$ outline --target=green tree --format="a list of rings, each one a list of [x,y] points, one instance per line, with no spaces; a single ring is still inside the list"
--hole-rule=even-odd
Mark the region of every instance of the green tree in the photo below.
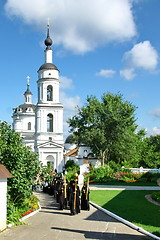
[[[32,189],[31,189],[33,178],[35,178],[39,171],[39,163],[37,154],[33,153],[30,148],[25,145],[22,141],[22,139],[19,134],[12,130],[10,126],[5,122],[0,122],[0,163],[4,164],[7,168],[12,174],[13,178],[8,179],[8,192],[10,201],[16,204],[23,202],[25,198],[29,197],[32,193]]]
[[[65,165],[65,169],[68,171],[73,171],[77,172],[81,170],[80,169],[79,165],[78,165],[73,161],[75,160],[68,160]]]
[[[135,133],[134,128],[131,127],[131,128],[126,129],[126,130],[123,135],[119,140],[114,142],[111,151],[110,158],[115,162],[118,164],[127,168],[130,167],[139,167],[139,161],[141,160],[142,152],[144,148],[144,144],[143,142],[146,134],[144,130],[143,129]]]
[[[90,147],[91,149],[97,156],[101,161],[101,165],[111,160],[116,160],[118,163],[126,159],[126,152],[128,158],[133,157],[137,150],[135,144],[135,138],[138,142],[138,136],[135,132],[137,128],[135,116],[135,107],[129,102],[124,100],[121,94],[113,94],[109,93],[103,95],[100,102],[95,96],[87,97],[87,102],[84,107],[77,109],[77,114],[68,120],[70,131],[73,132],[78,144],[83,143]]]
[[[160,135],[158,135],[154,136],[146,137],[143,141],[143,145],[141,157],[140,165],[147,168],[160,168]]]

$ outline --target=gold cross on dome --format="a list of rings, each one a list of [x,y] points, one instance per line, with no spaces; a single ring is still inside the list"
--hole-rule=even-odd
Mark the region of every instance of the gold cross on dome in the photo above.
[[[47,25],[49,29],[50,23],[49,19],[50,21],[50,19],[48,17],[48,24]]]
[[[27,82],[28,84],[26,85],[30,86],[30,76],[25,77],[27,78]]]

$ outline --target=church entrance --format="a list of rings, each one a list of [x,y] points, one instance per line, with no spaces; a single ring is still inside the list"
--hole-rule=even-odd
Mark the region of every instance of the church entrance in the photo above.
[[[53,156],[51,155],[49,155],[46,157],[46,162],[48,167],[49,166],[53,168],[54,171],[55,165],[55,160]]]

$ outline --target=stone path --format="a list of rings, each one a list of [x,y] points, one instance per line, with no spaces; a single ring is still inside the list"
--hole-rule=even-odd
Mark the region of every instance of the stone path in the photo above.
[[[90,185],[90,189],[93,190],[160,190],[160,186],[122,186],[106,185]]]
[[[53,197],[46,194],[42,192],[37,192],[36,194],[40,200],[41,208],[40,212],[29,218],[25,220],[26,225],[16,226],[18,227],[12,227],[6,230],[0,234],[0,240],[52,240],[56,239],[61,240],[80,240],[84,239],[95,240],[100,240],[104,239],[113,240],[146,240],[150,239],[150,238],[123,224],[91,206],[91,211],[83,211],[79,214],[74,216],[70,216],[69,210],[58,210],[58,205],[53,199]]]

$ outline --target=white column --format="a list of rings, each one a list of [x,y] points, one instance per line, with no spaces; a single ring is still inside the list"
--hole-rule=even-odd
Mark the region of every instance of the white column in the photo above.
[[[45,63],[52,63],[52,49],[46,49],[45,52]]]

